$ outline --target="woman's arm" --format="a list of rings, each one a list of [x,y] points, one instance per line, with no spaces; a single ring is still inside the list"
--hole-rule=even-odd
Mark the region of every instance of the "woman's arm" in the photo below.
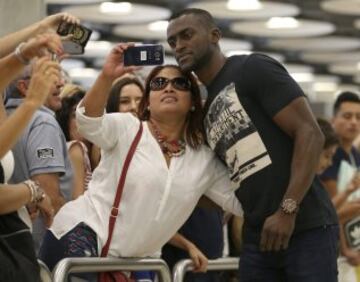
[[[228,172],[224,165],[214,156],[213,160],[211,161],[212,167],[209,166],[209,170],[208,188],[205,192],[205,195],[224,210],[236,215],[241,216],[243,215],[243,210],[241,205],[235,194],[236,188],[230,180]]]
[[[30,190],[27,185],[26,185],[22,183],[18,184],[11,185],[5,184],[1,184],[0,187],[0,214],[6,214],[17,210],[31,201],[31,194]]]
[[[60,13],[48,16],[40,21],[33,24],[23,29],[0,38],[0,57],[3,57],[9,54],[22,42],[26,41],[30,38],[42,33],[50,31],[55,32],[58,26],[62,20],[64,20],[70,23],[80,23],[79,19],[67,13]]]
[[[30,205],[33,209],[40,210],[44,218],[45,224],[49,228],[51,224],[53,219],[54,214],[54,210],[50,198],[45,194],[41,194],[41,201],[34,200],[34,198],[38,192],[32,191],[29,186],[24,183],[20,183],[18,184],[10,184],[12,185],[4,184],[0,184],[0,214],[7,214],[13,212],[26,205]]]
[[[23,60],[29,61],[36,57],[42,57],[50,51],[60,56],[63,52],[63,49],[60,37],[55,34],[50,34],[48,33],[39,35],[31,39],[22,46],[20,54]],[[3,92],[6,86],[24,69],[24,65],[15,54],[15,51],[5,57],[0,59],[0,92]]]
[[[99,75],[94,84],[86,94],[81,105],[85,108],[85,115],[91,117],[99,117],[103,115],[107,102],[111,87],[113,82],[116,78],[121,76],[126,73],[136,69],[133,67],[125,67],[123,63],[123,54],[126,49],[132,45],[123,43],[115,46],[107,57],[102,70]]]
[[[0,158],[2,158],[13,146],[17,141],[18,137],[21,135],[23,130],[31,119],[33,114],[45,101],[50,92],[51,88],[55,85],[60,78],[60,67],[58,63],[51,61],[49,57],[43,57],[34,64],[32,78],[30,82],[28,91],[23,103],[21,104],[11,116],[0,125]],[[0,108],[5,107],[1,103]]]
[[[208,263],[208,260],[206,256],[198,249],[196,245],[195,245],[179,233],[176,233],[169,241],[168,243],[176,247],[184,250],[188,252],[189,256],[192,260],[194,265],[194,272],[206,272]]]
[[[86,176],[84,162],[84,152],[80,144],[78,143],[74,143],[69,149],[69,155],[72,166],[74,173],[74,181],[72,193],[72,199],[75,199],[81,195],[85,192],[85,178]]]

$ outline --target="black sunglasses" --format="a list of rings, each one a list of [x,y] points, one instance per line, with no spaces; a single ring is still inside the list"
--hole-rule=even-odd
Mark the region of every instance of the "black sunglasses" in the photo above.
[[[182,77],[176,77],[172,79],[170,79],[163,77],[154,77],[150,82],[150,90],[155,91],[159,91],[165,89],[169,83],[170,82],[175,89],[182,91],[189,91],[191,88],[191,83],[188,78]]]

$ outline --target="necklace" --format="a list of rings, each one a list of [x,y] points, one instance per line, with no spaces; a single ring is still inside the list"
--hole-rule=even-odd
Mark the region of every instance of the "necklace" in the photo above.
[[[184,140],[174,140],[168,141],[166,136],[163,135],[155,124],[150,120],[149,119],[149,123],[151,126],[155,135],[155,137],[161,148],[162,152],[170,158],[173,157],[178,157],[184,154],[186,148],[186,144]]]

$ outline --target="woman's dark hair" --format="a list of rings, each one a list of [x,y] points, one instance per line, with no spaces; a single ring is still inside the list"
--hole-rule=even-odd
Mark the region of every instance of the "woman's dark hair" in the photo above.
[[[66,140],[66,141],[70,141],[69,122],[70,119],[73,112],[73,108],[80,102],[85,95],[85,91],[81,89],[79,89],[74,92],[73,92],[71,96],[67,96],[62,99],[62,105],[61,109],[56,112],[56,118],[65,136]]]
[[[183,77],[189,79],[191,86],[190,90],[192,99],[192,105],[194,106],[194,110],[189,112],[187,122],[185,133],[185,140],[192,148],[196,148],[203,143],[204,139],[204,134],[202,122],[203,117],[203,113],[201,99],[200,91],[195,77],[190,73],[186,73],[182,72],[178,66],[174,65],[163,65],[161,66],[157,66],[151,71],[146,80],[145,86],[145,90],[144,95],[139,104],[139,118],[142,120],[149,120],[150,116],[150,113],[148,109],[149,102],[150,88],[150,83],[152,79],[158,75],[161,70],[168,68],[173,68],[179,71]]]
[[[135,77],[123,77],[125,78],[121,78],[116,82],[115,82],[110,91],[109,97],[107,102],[106,111],[108,113],[112,113],[119,112],[120,94],[123,87],[127,85],[134,84],[138,86],[141,90],[143,92],[144,92],[144,88],[140,80]]]
[[[335,145],[339,145],[339,141],[338,137],[335,132],[330,123],[326,120],[321,118],[317,118],[317,121],[320,128],[325,138],[324,146],[323,149],[326,149],[330,147]]]

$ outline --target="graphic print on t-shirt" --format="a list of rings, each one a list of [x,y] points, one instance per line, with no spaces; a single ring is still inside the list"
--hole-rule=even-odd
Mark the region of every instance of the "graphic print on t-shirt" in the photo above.
[[[267,151],[253,123],[244,109],[239,100],[233,82],[222,90],[211,103],[209,107],[204,121],[206,132],[208,142],[210,146],[227,165],[230,171],[231,181],[238,185],[244,179],[272,163]]]

